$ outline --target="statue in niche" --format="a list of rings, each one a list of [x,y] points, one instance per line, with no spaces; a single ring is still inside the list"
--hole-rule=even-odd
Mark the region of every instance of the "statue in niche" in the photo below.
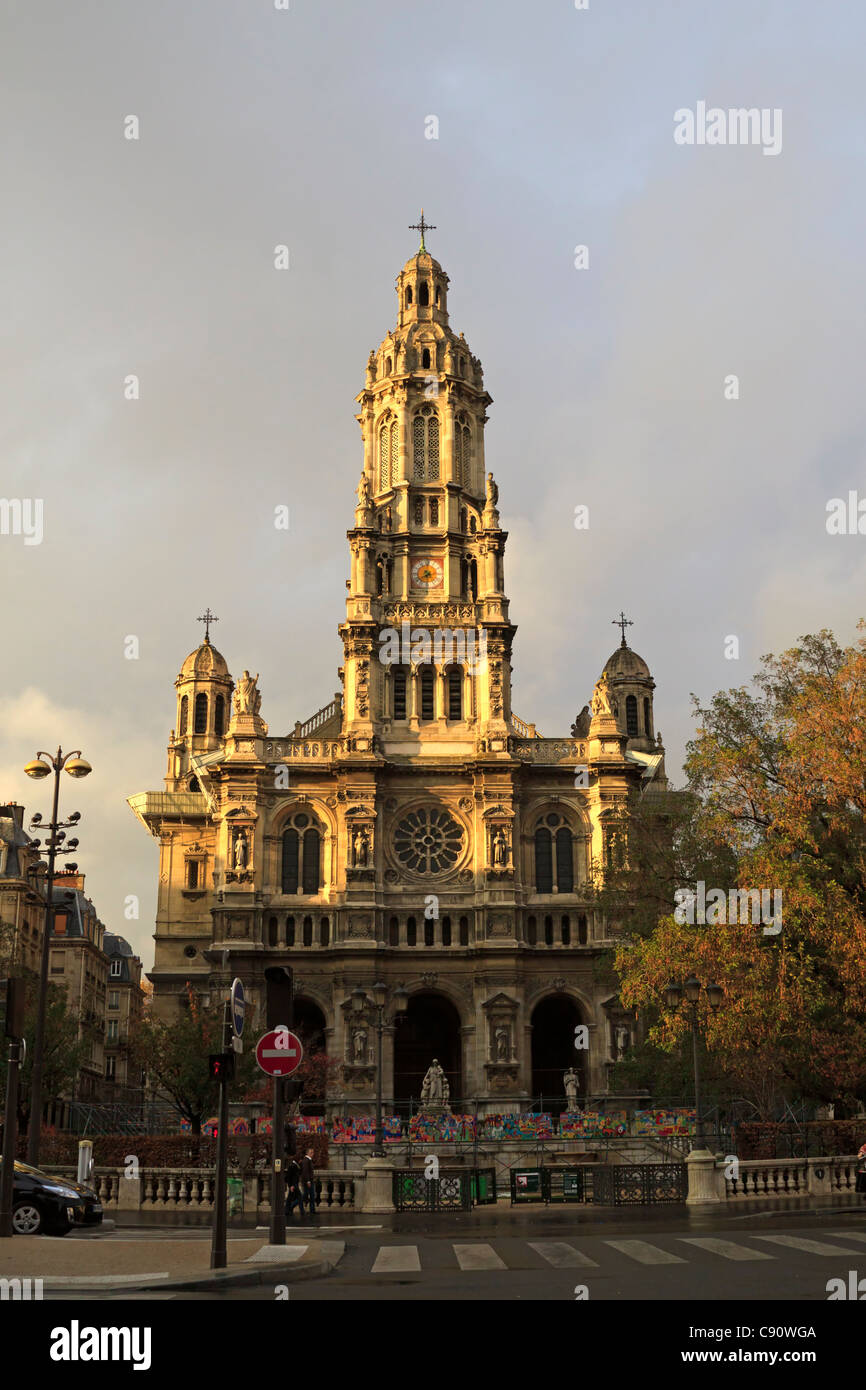
[[[507,1026],[501,1025],[495,1029],[496,1058],[497,1062],[505,1062],[509,1060],[509,1032]]]
[[[371,495],[369,483],[366,472],[362,471],[358,488],[359,505],[365,508],[370,505]]]
[[[493,864],[497,867],[505,867],[508,863],[509,850],[507,834],[503,828],[499,827],[494,833],[493,838]]]
[[[630,1031],[626,1024],[619,1024],[615,1030],[615,1052],[617,1060],[622,1059],[630,1044]]]
[[[356,1064],[361,1064],[367,1062],[367,1036],[366,1031],[362,1029],[357,1029],[353,1035],[353,1059]]]
[[[499,499],[499,490],[497,485],[494,480],[492,472],[488,472],[486,483],[486,500],[488,505],[495,508]]]
[[[426,1073],[422,1084],[421,1095],[422,1104],[443,1105],[445,1098],[445,1088],[447,1084],[444,1072],[435,1057]]]
[[[368,864],[370,847],[369,836],[366,828],[363,827],[356,830],[352,842],[354,862],[355,867],[366,867]]]
[[[563,1074],[563,1081],[567,1103],[567,1108],[569,1112],[576,1111],[578,1104],[579,1080],[579,1074],[572,1066]]]
[[[246,834],[244,830],[240,830],[235,834],[233,863],[235,871],[242,871],[246,869],[248,864],[248,842]]]
[[[258,714],[261,706],[261,695],[257,687],[258,675],[251,677],[249,671],[245,669],[238,683],[234,698],[234,705],[236,714]]]

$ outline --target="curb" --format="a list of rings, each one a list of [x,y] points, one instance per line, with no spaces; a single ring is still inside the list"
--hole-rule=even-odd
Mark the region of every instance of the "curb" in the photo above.
[[[199,1275],[184,1279],[162,1280],[137,1284],[124,1284],[120,1290],[127,1294],[150,1292],[205,1292],[237,1287],[254,1287],[268,1284],[301,1282],[326,1276],[334,1270],[343,1256],[344,1251],[334,1260],[313,1261],[307,1264],[272,1264],[254,1268],[247,1268],[241,1265],[231,1266],[222,1271],[212,1271],[206,1275]],[[70,1293],[91,1291],[82,1285]],[[109,1293],[104,1287],[94,1291]]]

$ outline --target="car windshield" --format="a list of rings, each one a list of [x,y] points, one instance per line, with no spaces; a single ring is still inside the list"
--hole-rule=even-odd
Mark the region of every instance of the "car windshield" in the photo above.
[[[17,1160],[15,1162],[15,1171],[21,1173],[36,1177],[48,1181],[57,1181],[57,1178],[27,1164]],[[0,1157],[0,1167],[2,1167],[2,1157]]]

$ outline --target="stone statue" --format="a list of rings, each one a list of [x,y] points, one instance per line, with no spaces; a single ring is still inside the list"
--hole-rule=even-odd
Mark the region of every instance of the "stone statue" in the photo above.
[[[249,714],[258,715],[261,704],[261,695],[257,688],[258,674],[254,678],[250,676],[249,671],[245,669],[242,676],[238,682],[234,698],[234,705],[236,714]]]
[[[496,507],[499,497],[499,492],[498,487],[494,480],[492,472],[488,472],[486,483],[486,496],[487,504],[492,507]]]
[[[449,1108],[450,1097],[450,1085],[443,1073],[442,1086],[442,1105]]]
[[[234,845],[234,868],[239,871],[246,869],[248,857],[248,844],[246,835],[244,831],[240,830],[236,834]]]
[[[577,738],[584,738],[588,735],[591,717],[590,706],[585,704],[571,727],[571,736]]]
[[[354,863],[356,867],[366,867],[368,863],[369,851],[369,837],[366,829],[357,829],[353,838],[353,847]]]
[[[630,1030],[626,1025],[621,1024],[616,1027],[615,1032],[616,1055],[618,1060],[623,1057],[630,1043]]]
[[[613,715],[610,693],[610,689],[607,677],[605,673],[595,685],[591,706],[593,715]]]
[[[494,866],[500,867],[507,866],[508,860],[508,838],[503,828],[499,827],[495,832],[493,838],[493,860]]]
[[[444,1104],[444,1090],[446,1083],[444,1072],[435,1057],[426,1074],[422,1084],[421,1097],[422,1103],[440,1105]]]
[[[370,505],[371,497],[369,482],[367,477],[366,472],[362,471],[358,488],[359,506],[366,507]]]
[[[570,1113],[577,1109],[578,1102],[579,1080],[579,1074],[572,1066],[563,1074],[563,1080],[565,1092],[567,1100],[567,1108]]]
[[[366,1031],[362,1029],[357,1029],[353,1035],[353,1056],[355,1064],[365,1063],[367,1059],[367,1036]]]
[[[496,1060],[499,1062],[505,1062],[509,1060],[508,1054],[509,1050],[509,1035],[507,1027],[503,1025],[496,1028],[495,1032],[496,1050]]]

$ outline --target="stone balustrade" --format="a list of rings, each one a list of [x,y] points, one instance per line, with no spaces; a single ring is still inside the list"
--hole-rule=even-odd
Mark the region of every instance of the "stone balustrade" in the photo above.
[[[712,1202],[813,1197],[830,1197],[856,1191],[857,1156],[820,1156],[786,1159],[739,1160],[732,1176],[733,1162],[731,1156],[722,1160],[709,1153],[689,1154],[689,1205]]]
[[[215,1168],[140,1168],[136,1177],[128,1177],[124,1168],[96,1167],[91,1183],[106,1212],[138,1211],[143,1213],[213,1211]],[[364,1180],[359,1173],[322,1171],[316,1174],[318,1201],[321,1207],[353,1209]],[[251,1213],[270,1209],[270,1172],[257,1170],[252,1172],[229,1171],[229,1178],[241,1178],[244,1186],[244,1212]],[[75,1179],[76,1170],[73,1165],[47,1166],[43,1170],[58,1176]]]

